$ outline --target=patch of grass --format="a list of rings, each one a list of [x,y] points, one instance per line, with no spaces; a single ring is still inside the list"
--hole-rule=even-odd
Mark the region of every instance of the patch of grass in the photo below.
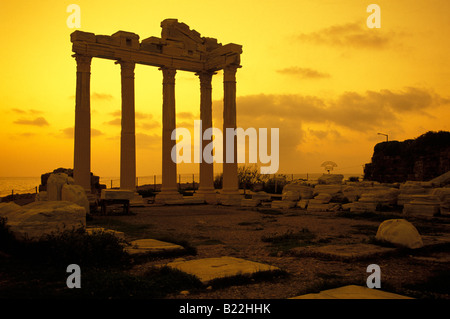
[[[269,215],[282,215],[283,213],[282,211],[274,209],[268,209],[270,208],[265,209],[261,208],[262,209],[258,209],[257,211],[262,214]]]
[[[428,278],[424,281],[418,283],[410,284],[406,284],[403,288],[407,289],[409,293],[413,295],[416,298],[424,298],[429,299],[442,298],[438,295],[450,295],[450,269],[446,269],[439,272]]]
[[[56,274],[53,271],[53,277],[46,276],[45,269],[39,269],[24,274],[27,276],[3,281],[0,287],[0,298],[31,298],[36,299],[47,298],[70,299],[74,298],[93,299],[100,299],[163,298],[167,295],[173,293],[183,290],[194,290],[203,288],[202,283],[195,277],[167,267],[156,268],[151,269],[141,276],[132,275],[122,271],[114,270],[81,268],[81,289],[69,289],[66,285],[66,279],[68,275],[64,269]]]
[[[376,234],[377,230],[378,230],[378,226],[373,225],[369,225],[360,224],[356,225],[352,225],[351,227],[356,229],[351,231],[352,234],[358,234],[369,235]]]
[[[360,219],[365,220],[376,221],[381,222],[385,220],[392,219],[404,218],[404,216],[398,214],[382,212],[372,212],[356,213],[345,211],[341,211],[336,213],[336,217],[355,219],[359,220]]]
[[[289,231],[283,234],[279,234],[264,236],[261,237],[261,241],[269,243],[272,245],[273,253],[280,251],[284,252],[289,250],[295,247],[300,247],[310,245],[312,241],[316,236],[314,233],[310,232],[308,228],[304,228],[297,232]]]
[[[286,271],[277,269],[279,270],[271,270],[258,272],[251,274],[239,274],[235,276],[228,277],[222,278],[218,278],[211,281],[207,284],[214,289],[218,289],[225,288],[230,286],[234,286],[250,284],[265,281],[267,282],[274,281],[280,278],[284,278],[288,276],[288,274]]]
[[[206,239],[196,244],[197,246],[202,245],[213,245],[224,244],[221,240],[215,239]]]
[[[87,226],[101,227],[118,231],[123,232],[132,237],[142,237],[143,233],[145,233],[152,229],[155,225],[147,224],[133,224],[125,222],[115,218],[107,217],[102,217],[96,216],[93,220],[89,222]]]
[[[237,224],[240,226],[246,226],[261,225],[261,222],[257,221],[252,221],[254,222],[248,221],[244,222],[241,222]]]

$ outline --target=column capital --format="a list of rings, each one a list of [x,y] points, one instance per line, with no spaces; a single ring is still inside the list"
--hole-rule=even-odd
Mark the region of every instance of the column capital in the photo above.
[[[119,60],[114,63],[122,65],[121,66],[121,73],[123,77],[130,77],[134,78],[135,61],[123,60]]]
[[[231,64],[226,66],[225,66],[223,70],[224,70],[224,82],[236,82],[236,72],[239,67],[240,69],[240,66],[238,65]]]
[[[174,68],[166,67],[160,67],[159,70],[162,70],[163,74],[163,84],[175,84],[175,79],[176,71],[178,71]]]
[[[212,83],[211,85],[212,80],[212,76],[216,74],[216,72],[212,71],[202,71],[200,72],[194,73],[199,77],[200,81],[201,88],[212,88]]]
[[[77,65],[77,72],[83,72],[90,73],[90,68],[92,57],[92,56],[83,55],[79,54],[75,54],[71,56],[76,59]]]

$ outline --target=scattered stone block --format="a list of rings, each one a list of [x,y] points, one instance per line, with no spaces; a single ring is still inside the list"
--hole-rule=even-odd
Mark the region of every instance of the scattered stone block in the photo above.
[[[317,203],[327,204],[331,201],[332,197],[330,194],[326,193],[321,193],[316,196],[313,198],[315,199],[310,202]]]
[[[255,207],[259,205],[261,201],[256,199],[242,199],[241,202],[241,206],[246,207]]]
[[[300,199],[302,200],[298,201],[296,205],[298,208],[305,209],[307,208],[309,201],[308,199]]]
[[[426,216],[431,217],[440,214],[441,207],[440,203],[434,204],[417,202],[413,201],[411,203],[405,204],[403,210],[403,214],[406,216]]]
[[[47,181],[47,188],[48,200],[51,201],[57,201],[61,200],[61,197],[62,187],[67,184],[74,184],[74,180],[66,174],[64,173],[51,173]]]
[[[300,194],[298,192],[292,191],[286,191],[285,193],[284,189],[282,195],[282,200],[293,201],[298,201],[300,198]]]
[[[278,208],[285,209],[294,208],[296,204],[296,202],[294,201],[289,201],[285,200],[280,201],[274,200],[276,201],[272,201],[271,206],[271,208]]]
[[[17,207],[18,205],[3,206],[3,204],[0,204],[0,216],[8,218],[7,224],[10,228],[10,230],[18,240],[37,240],[46,235],[57,233],[67,230],[72,230],[86,227],[86,212],[84,208],[71,202],[65,201],[38,201],[26,205]]]
[[[450,184],[450,171],[449,171],[429,181],[433,186],[442,187]]]
[[[102,228],[103,227],[88,227],[87,226],[86,231],[89,235],[91,235],[95,233],[108,233],[113,235],[121,239],[125,239],[125,234],[122,232],[114,230]]]
[[[279,268],[269,265],[237,258],[224,256],[219,258],[209,258],[175,262],[168,263],[167,266],[187,273],[197,277],[205,284],[215,279],[237,276],[238,275],[251,275],[258,272],[279,270]]]
[[[344,185],[316,185],[314,188],[314,195],[317,195],[322,193],[326,193],[331,195],[332,197],[337,195],[337,194],[342,192],[343,186]]]
[[[362,192],[361,196],[359,200],[359,201],[366,202],[373,202],[388,205],[393,205],[397,204],[397,202],[398,196],[400,192],[398,189],[392,188],[378,188],[370,190],[368,189]]]
[[[85,208],[87,214],[88,213],[90,212],[90,206],[88,198],[87,198],[85,189],[81,186],[79,185],[72,185],[66,184],[62,186],[61,195],[61,200],[63,201],[67,201],[72,202],[80,206]]]
[[[382,241],[409,248],[414,249],[423,247],[423,242],[421,237],[419,233],[415,227],[411,223],[404,219],[390,219],[382,222],[379,226],[375,238],[380,241]]]
[[[131,246],[127,246],[125,249],[128,253],[133,255],[140,254],[155,253],[171,251],[180,251],[185,249],[182,246],[175,244],[161,241],[153,239],[141,239],[130,242]]]
[[[340,174],[323,174],[322,176],[318,178],[318,183],[321,184],[329,185],[330,184],[342,184],[342,179],[343,181],[344,176]]]
[[[300,199],[309,199],[313,198],[314,189],[312,187],[298,183],[294,182],[288,184],[284,186],[283,191],[283,192],[287,192],[290,191],[298,193]]]
[[[295,297],[291,299],[414,299],[409,297],[388,292],[383,291],[379,289],[365,287],[353,285],[349,285],[343,287],[332,289],[322,291],[318,293],[313,293]]]
[[[347,198],[350,202],[354,202],[361,196],[362,192],[362,191],[359,187],[351,186],[344,186],[342,190],[342,192],[345,198]]]
[[[340,204],[336,203],[322,203],[321,201],[317,202],[314,199],[309,201],[307,209],[308,212],[328,212],[337,210],[340,208]]]
[[[259,191],[252,194],[252,199],[258,200],[261,201],[267,201],[271,199],[271,195],[263,191]]]

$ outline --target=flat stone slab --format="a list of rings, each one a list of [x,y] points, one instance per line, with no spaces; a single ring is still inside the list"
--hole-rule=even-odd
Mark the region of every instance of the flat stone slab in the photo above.
[[[413,299],[413,298],[383,291],[379,289],[373,288],[373,289],[361,286],[353,285],[349,285],[338,288],[322,291],[318,293],[313,293],[295,297],[290,299]]]
[[[250,275],[258,272],[279,270],[279,268],[269,265],[237,258],[224,256],[219,258],[209,258],[186,261],[172,262],[167,264],[168,267],[174,268],[197,277],[205,284],[215,279],[237,276],[238,275]]]
[[[142,239],[136,240],[131,242],[131,246],[126,247],[125,250],[130,254],[138,254],[155,253],[169,251],[176,251],[185,249],[182,246],[175,244],[161,241],[153,239]]]
[[[387,254],[394,252],[396,248],[385,247],[371,244],[356,243],[356,244],[329,245],[321,246],[301,247],[292,249],[291,252],[293,255],[300,256],[311,256],[323,257],[332,259],[337,260],[348,260],[361,259],[371,257],[379,256]]]

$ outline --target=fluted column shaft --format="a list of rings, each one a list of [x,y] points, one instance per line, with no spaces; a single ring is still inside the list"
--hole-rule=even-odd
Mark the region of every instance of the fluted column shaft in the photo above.
[[[200,156],[203,157],[203,150],[206,145],[212,142],[212,140],[203,140],[203,134],[208,128],[212,128],[212,86],[211,82],[212,80],[213,72],[202,72],[197,74],[200,80],[200,91],[201,95],[200,100],[200,117],[202,125],[201,133],[202,146],[200,152]],[[200,165],[200,178],[199,193],[208,192],[214,192],[214,176],[213,163],[209,163],[204,160],[201,160]]]
[[[233,139],[226,139],[227,128],[236,129],[236,73],[238,66],[230,65],[224,68],[224,94],[223,117],[223,159],[223,193],[238,193],[237,154],[236,138],[233,134]],[[234,152],[234,157],[233,162],[227,163],[227,146],[232,144]]]
[[[90,97],[90,67],[92,57],[76,54],[74,56],[77,62],[76,83],[76,94],[75,117],[74,140],[74,169],[73,173],[75,183],[82,186],[87,192],[91,192],[90,161],[90,140],[91,136]]]
[[[121,66],[121,87],[122,107],[121,130],[120,175],[120,188],[135,191],[136,187],[136,154],[135,131],[135,90],[134,75],[135,63],[128,61],[120,61],[118,62]]]
[[[176,163],[172,161],[171,152],[172,148],[176,145],[176,141],[171,139],[172,132],[176,127],[175,98],[175,77],[176,71],[175,69],[163,67],[161,69],[163,73],[163,101],[162,120],[163,124],[162,133],[162,184],[161,193],[177,193],[177,168]]]

